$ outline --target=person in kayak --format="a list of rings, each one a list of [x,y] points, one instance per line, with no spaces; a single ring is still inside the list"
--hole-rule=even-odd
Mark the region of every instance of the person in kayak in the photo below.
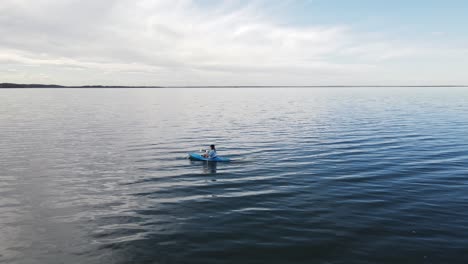
[[[203,154],[203,157],[212,159],[217,157],[217,155],[215,145],[211,144],[213,145],[210,145],[210,149],[207,153]]]

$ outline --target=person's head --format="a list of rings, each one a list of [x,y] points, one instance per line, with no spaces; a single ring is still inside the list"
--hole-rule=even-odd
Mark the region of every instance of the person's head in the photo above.
[[[215,145],[213,144],[209,146],[211,147],[210,148],[213,150],[215,150]]]

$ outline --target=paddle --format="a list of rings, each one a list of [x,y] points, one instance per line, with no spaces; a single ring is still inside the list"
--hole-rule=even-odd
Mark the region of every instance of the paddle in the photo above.
[[[200,149],[200,152],[203,152],[206,153],[201,155],[206,158],[208,157],[204,155],[208,155],[208,151],[210,150],[204,149]]]

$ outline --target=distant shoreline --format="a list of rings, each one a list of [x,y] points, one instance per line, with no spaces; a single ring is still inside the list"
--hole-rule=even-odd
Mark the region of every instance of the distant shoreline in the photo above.
[[[50,84],[27,84],[5,83],[0,83],[0,89],[5,88],[11,89],[18,88],[289,88],[287,87],[294,88],[350,88],[383,87],[393,88],[404,87],[415,87],[413,88],[422,87],[468,87],[468,85],[269,85],[271,86],[263,85],[251,85],[229,86],[211,86],[213,85],[205,86],[140,86],[116,86],[94,85],[73,86],[69,86]]]

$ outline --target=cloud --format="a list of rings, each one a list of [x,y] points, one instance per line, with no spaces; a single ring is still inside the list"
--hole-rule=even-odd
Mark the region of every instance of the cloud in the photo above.
[[[139,74],[154,75],[145,77],[145,83],[170,85],[187,84],[276,84],[280,82],[296,84],[295,79],[301,74],[301,81],[308,80],[308,84],[316,84],[332,75],[347,79],[360,74],[367,74],[378,68],[381,61],[414,55],[418,49],[397,43],[389,43],[384,40],[364,37],[345,25],[322,26],[318,25],[288,25],[262,12],[265,2],[252,2],[246,6],[230,2],[224,2],[215,6],[201,6],[196,2],[185,0],[166,1],[94,0],[3,0],[0,4],[0,34],[7,37],[0,39],[0,62],[12,65],[18,70],[18,65],[42,65],[50,67],[75,68],[86,69],[91,81],[103,71],[119,77],[108,82],[117,81],[122,84],[137,84]],[[70,76],[68,82],[78,84],[85,80]],[[52,80],[55,73],[47,72]],[[266,81],[264,76],[271,76]]]

